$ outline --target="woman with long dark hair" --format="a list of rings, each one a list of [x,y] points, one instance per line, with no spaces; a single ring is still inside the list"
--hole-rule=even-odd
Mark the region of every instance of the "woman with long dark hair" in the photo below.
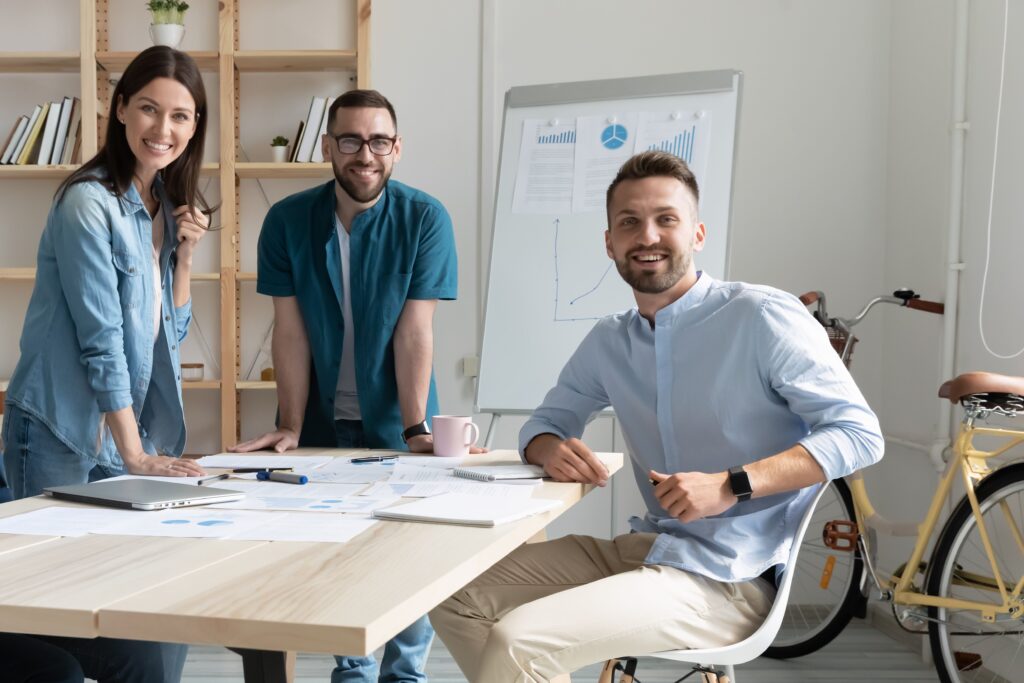
[[[128,65],[113,92],[104,144],[98,153],[59,186],[43,232],[37,256],[37,274],[21,337],[21,355],[7,391],[3,438],[8,481],[16,498],[38,495],[44,487],[87,482],[127,473],[178,477],[203,474],[199,465],[179,458],[186,440],[181,393],[179,351],[191,318],[190,275],[193,251],[208,228],[210,209],[197,188],[206,131],[207,107],[205,89],[195,62],[186,54],[159,45],[142,52]],[[185,646],[106,639],[44,638],[74,654],[87,677],[113,681],[178,681],[185,658]]]

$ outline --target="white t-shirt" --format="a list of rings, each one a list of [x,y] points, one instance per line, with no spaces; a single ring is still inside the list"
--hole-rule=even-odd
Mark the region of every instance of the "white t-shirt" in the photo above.
[[[160,269],[160,255],[164,239],[165,225],[163,217],[162,207],[158,205],[157,210],[152,222],[152,249],[153,297],[153,319],[154,339],[159,338],[159,328],[162,311],[162,285]]]
[[[342,353],[334,407],[334,419],[359,420],[361,416],[359,405],[355,371],[354,338],[355,334],[351,303],[350,270],[350,235],[335,214],[335,224],[339,244],[343,294],[342,301],[342,312],[344,324]]]

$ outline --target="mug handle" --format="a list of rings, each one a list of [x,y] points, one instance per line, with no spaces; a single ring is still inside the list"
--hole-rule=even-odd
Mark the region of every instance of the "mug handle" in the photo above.
[[[470,422],[465,425],[465,428],[469,430],[471,436],[463,445],[467,447],[472,447],[477,443],[479,436],[479,427],[474,423]]]

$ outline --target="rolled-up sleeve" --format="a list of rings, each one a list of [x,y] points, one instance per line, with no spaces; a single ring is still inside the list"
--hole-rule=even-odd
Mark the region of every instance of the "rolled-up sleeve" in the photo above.
[[[192,318],[192,300],[191,297],[181,306],[175,308],[176,332],[179,343],[183,342],[187,336]]]
[[[123,336],[123,321],[118,290],[118,278],[113,262],[110,220],[104,199],[98,193],[104,190],[81,182],[68,188],[54,210],[53,231],[53,244],[62,291],[70,312],[81,351],[80,361],[86,366],[88,381],[97,398],[99,409],[103,412],[112,412],[133,405]]]
[[[879,461],[883,457],[884,443],[878,420],[830,343],[824,329],[795,297],[779,295],[767,299],[762,309],[763,336],[759,344],[763,365],[772,389],[786,401],[790,409],[806,423],[810,433],[799,442],[817,462],[829,479],[839,478]]]
[[[425,212],[414,266],[406,298],[420,300],[454,300],[457,296],[457,259],[453,228],[449,214],[443,207],[438,205]]]
[[[602,362],[597,345],[598,328],[595,326],[573,354],[561,372],[556,385],[549,391],[540,405],[521,429],[519,437],[519,449],[521,457],[525,459],[525,448],[536,436],[546,433],[554,434],[563,439],[581,437],[586,426],[598,412],[609,406],[609,399],[598,374]]]
[[[276,297],[286,297],[295,296],[296,292],[289,253],[287,248],[285,231],[287,223],[279,207],[273,206],[265,218],[258,241],[257,292],[264,295]]]

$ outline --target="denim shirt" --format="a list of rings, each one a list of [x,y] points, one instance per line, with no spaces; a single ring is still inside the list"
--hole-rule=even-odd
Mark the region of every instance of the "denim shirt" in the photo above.
[[[825,332],[795,297],[772,288],[735,282],[719,282],[702,272],[696,284],[679,299],[656,313],[654,329],[635,309],[600,320],[567,363],[556,385],[520,432],[520,451],[540,433],[554,433],[562,438],[580,437],[588,420],[610,404],[620,422],[632,462],[634,475],[647,508],[644,516],[631,519],[632,530],[660,534],[645,561],[650,564],[668,565],[725,582],[754,579],[771,566],[785,564],[798,524],[817,487],[756,498],[735,505],[720,515],[683,523],[662,509],[647,478],[647,471],[713,473],[757,461],[801,443],[832,480],[879,461],[884,449],[878,421],[828,340]]]
[[[181,455],[186,438],[181,397],[179,349],[191,319],[191,301],[176,309],[173,302],[173,276],[177,226],[159,176],[154,185],[166,226],[159,262],[162,284],[162,313],[158,331],[154,338],[154,303],[152,221],[134,184],[120,200],[97,181],[80,182],[66,189],[51,208],[38,250],[36,278],[20,341],[21,355],[9,385],[7,400],[39,419],[71,450],[100,464],[122,465],[109,430],[104,427],[104,414],[132,406],[146,452]]]

